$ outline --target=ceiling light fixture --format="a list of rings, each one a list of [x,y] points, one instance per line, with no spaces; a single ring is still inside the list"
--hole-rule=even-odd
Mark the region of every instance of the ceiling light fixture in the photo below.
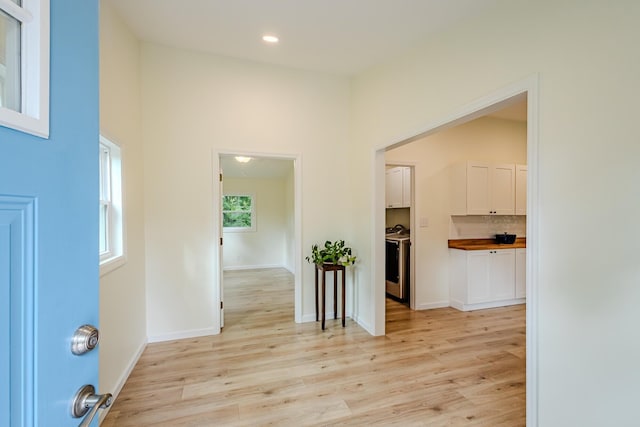
[[[273,44],[278,43],[279,39],[277,36],[271,35],[264,35],[262,38],[263,41]]]
[[[244,163],[248,163],[248,162],[253,159],[251,157],[237,156],[236,155],[235,159],[237,162]]]

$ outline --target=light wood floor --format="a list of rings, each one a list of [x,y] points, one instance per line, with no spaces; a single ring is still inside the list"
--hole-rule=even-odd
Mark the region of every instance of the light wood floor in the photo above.
[[[525,310],[524,305],[465,313],[450,308],[415,312],[394,301],[387,300],[387,336],[374,338],[349,319],[344,330],[338,320],[330,319],[324,332],[318,323],[294,324],[293,319],[293,284],[291,275],[283,269],[229,272],[225,276],[225,326],[221,335],[149,345],[105,420],[102,427],[153,426],[252,426],[269,425],[292,426],[375,425],[430,426],[525,426]]]

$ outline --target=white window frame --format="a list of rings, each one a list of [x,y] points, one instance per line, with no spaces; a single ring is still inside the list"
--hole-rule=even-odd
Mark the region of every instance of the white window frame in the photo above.
[[[123,201],[123,172],[122,150],[120,146],[101,135],[100,136],[99,143],[100,151],[100,184],[101,188],[100,207],[107,206],[106,223],[106,250],[100,252],[100,272],[101,276],[121,266],[126,262],[125,227]]]
[[[231,192],[223,194],[223,197],[230,196],[236,196],[251,197],[251,227],[225,227],[223,224],[223,232],[255,232],[257,228],[256,225],[256,198],[254,193],[248,193]],[[231,211],[226,211],[221,207],[222,216],[226,212],[233,212]],[[222,200],[221,202],[221,206],[225,206]],[[224,225],[224,220],[222,220],[222,221]]]
[[[9,15],[21,22],[21,111],[16,111],[0,106],[0,126],[3,126],[45,138],[49,138],[49,95],[50,25],[49,0],[22,0],[22,7],[10,0],[0,0],[0,9]]]

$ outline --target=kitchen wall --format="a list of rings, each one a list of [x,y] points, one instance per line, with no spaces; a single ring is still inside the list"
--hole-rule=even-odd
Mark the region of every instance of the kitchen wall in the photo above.
[[[398,224],[402,224],[405,228],[410,229],[410,208],[387,208],[385,214],[386,219],[385,223],[386,227],[392,227]]]
[[[535,203],[537,235],[526,235],[530,249],[533,243],[539,264],[533,273],[536,304],[528,307],[537,322],[529,325],[528,345],[536,344],[535,359],[527,361],[529,369],[533,366],[538,390],[527,399],[537,398],[538,406],[530,406],[527,421],[533,425],[550,426],[636,425],[638,416],[633,409],[638,397],[640,341],[634,339],[640,319],[638,239],[632,238],[640,213],[640,199],[627,190],[640,180],[640,146],[637,135],[640,63],[636,41],[640,38],[640,1],[601,2],[564,0],[500,2],[498,6],[356,77],[353,84],[351,180],[354,197],[354,240],[359,247],[371,247],[375,229],[371,213],[380,197],[374,185],[380,178],[374,154],[378,149],[414,136],[482,99],[527,78],[535,79],[539,89],[532,83],[537,102],[532,134],[538,140],[534,173],[529,162],[529,179],[535,179],[538,191]],[[357,309],[365,324],[378,326],[376,313],[385,310],[375,293],[382,284],[373,279],[374,267],[358,269],[356,279],[360,297]],[[448,232],[448,222],[432,225],[420,231],[427,238],[439,229]],[[419,204],[419,215],[435,217],[427,205]],[[425,179],[418,170],[415,179]],[[372,265],[369,257],[362,264]],[[444,247],[428,251],[447,251]]]
[[[142,142],[139,62],[140,48],[138,41],[115,12],[108,1],[100,1],[100,130],[103,135],[121,146],[123,166],[123,202],[124,208],[126,264],[100,277],[100,319],[99,372],[100,390],[117,393],[123,385],[130,370],[146,344],[145,252],[143,172],[143,149]]]
[[[293,212],[287,212],[287,208],[293,208],[286,205],[287,193],[286,179],[282,178],[261,178],[257,179],[243,178],[225,178],[223,184],[223,194],[253,194],[256,211],[256,232],[224,232],[223,268],[228,270],[235,269],[269,268],[286,266],[286,247],[290,244],[287,240],[287,219],[292,216]]]
[[[145,215],[148,334],[151,341],[207,334],[219,332],[219,311],[215,305],[217,288],[214,262],[217,252],[214,236],[215,217],[211,196],[219,197],[213,169],[217,151],[262,153],[301,156],[301,170],[302,254],[294,257],[299,262],[314,243],[341,238],[352,244],[351,203],[352,196],[348,181],[351,160],[346,153],[349,141],[350,97],[349,78],[284,68],[143,43],[141,57],[142,128],[145,152]],[[313,267],[303,262],[301,271],[303,304],[302,317],[315,318]],[[366,247],[354,246],[355,250],[366,251]]]
[[[414,164],[415,182],[414,214],[416,219],[416,226],[412,231],[413,249],[415,253],[415,309],[421,309],[448,306],[449,296],[448,251],[447,243],[449,238],[484,237],[473,233],[480,232],[485,233],[494,225],[489,221],[499,221],[485,216],[456,217],[452,222],[449,209],[449,165],[470,160],[504,163],[517,163],[526,164],[526,123],[488,117],[484,117],[437,133],[417,140],[385,153],[385,161],[399,164],[406,163]],[[420,218],[426,218],[428,227],[419,227]],[[521,224],[516,227],[523,233]]]

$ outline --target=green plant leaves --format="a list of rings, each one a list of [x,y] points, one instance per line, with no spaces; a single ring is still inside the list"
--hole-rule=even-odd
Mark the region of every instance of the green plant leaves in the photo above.
[[[345,266],[353,265],[357,257],[352,255],[352,249],[346,246],[344,240],[337,240],[335,243],[327,240],[321,249],[316,243],[312,247],[312,251],[311,256],[306,257],[307,262],[320,265],[321,264],[327,263]]]

